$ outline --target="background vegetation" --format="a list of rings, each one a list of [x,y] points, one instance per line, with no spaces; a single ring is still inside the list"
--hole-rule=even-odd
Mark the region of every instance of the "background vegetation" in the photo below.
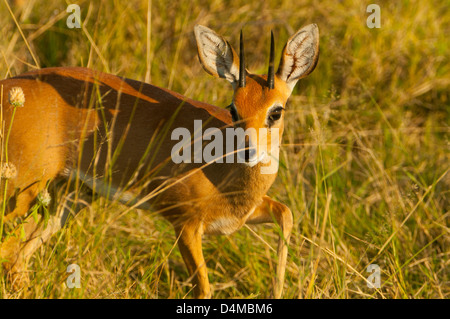
[[[269,193],[290,207],[294,213],[295,225],[289,252],[284,298],[449,298],[449,201],[450,38],[450,7],[440,0],[360,1],[353,0],[257,1],[234,0],[144,1],[74,1],[81,7],[82,29],[69,29],[66,25],[68,2],[36,0],[10,3],[17,25],[3,0],[0,4],[0,77],[6,78],[40,66],[85,66],[168,88],[198,100],[221,106],[228,106],[232,92],[229,84],[204,72],[197,58],[192,27],[199,23],[210,27],[223,35],[237,48],[239,30],[244,29],[248,68],[256,73],[266,73],[270,30],[274,30],[278,61],[283,46],[291,34],[306,24],[317,23],[320,29],[320,60],[314,73],[298,84],[289,102],[279,177]],[[0,274],[0,298],[175,298],[190,297],[191,284],[175,243],[175,236],[169,223],[154,214],[137,210],[122,216],[123,208],[98,200],[35,253],[30,266],[32,283],[27,291],[12,292],[4,276]],[[270,295],[275,270],[277,233],[271,225],[243,229],[230,236],[206,237],[203,245],[215,298],[264,298]],[[81,289],[66,289],[67,266],[74,262],[81,267]],[[368,29],[366,8],[372,2],[381,6],[381,29]],[[365,269],[374,262],[381,268],[381,289],[369,289],[365,281],[369,274]]]

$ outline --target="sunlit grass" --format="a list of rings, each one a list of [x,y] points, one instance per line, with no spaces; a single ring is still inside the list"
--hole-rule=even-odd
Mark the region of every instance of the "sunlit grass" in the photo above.
[[[449,157],[450,11],[443,1],[381,1],[381,29],[368,29],[365,1],[281,1],[183,1],[151,1],[151,35],[147,36],[148,2],[107,0],[95,2],[79,1],[84,29],[67,29],[66,1],[28,1],[24,7],[11,6],[33,54],[29,50],[4,3],[0,2],[2,37],[0,41],[0,70],[2,78],[19,74],[35,67],[34,54],[40,66],[84,66],[143,81],[148,73],[152,84],[171,89],[198,100],[221,106],[228,106],[232,92],[228,83],[205,74],[198,60],[192,27],[198,23],[211,27],[237,47],[239,30],[244,29],[248,68],[253,72],[266,73],[270,30],[274,30],[278,60],[283,46],[290,34],[308,23],[317,23],[320,30],[320,59],[315,71],[297,85],[288,105],[279,176],[269,193],[289,206],[294,214],[295,225],[289,251],[284,298],[448,298],[449,212]],[[80,214],[35,253],[30,266],[32,285],[28,291],[13,293],[4,277],[0,275],[0,297],[7,298],[180,298],[187,296],[192,288],[180,254],[174,245],[176,238],[169,223],[149,212],[133,211],[120,217],[123,207],[109,204],[100,199]],[[205,237],[204,251],[215,298],[262,298],[270,295],[276,264],[275,252],[277,232],[272,225],[244,228],[231,236]],[[82,289],[66,289],[67,266],[73,262],[81,266]],[[382,287],[377,291],[366,286],[367,266],[372,263],[380,265]]]

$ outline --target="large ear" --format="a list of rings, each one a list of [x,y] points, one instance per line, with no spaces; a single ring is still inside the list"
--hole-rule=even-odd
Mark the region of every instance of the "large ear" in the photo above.
[[[283,50],[280,65],[277,74],[278,77],[287,83],[292,90],[299,79],[305,77],[315,69],[319,55],[319,31],[316,24],[311,24],[301,29],[290,38]]]
[[[224,38],[205,26],[196,25],[194,29],[198,50],[199,59],[205,70],[212,75],[227,79],[234,87],[237,85],[239,78],[239,58],[229,43]]]

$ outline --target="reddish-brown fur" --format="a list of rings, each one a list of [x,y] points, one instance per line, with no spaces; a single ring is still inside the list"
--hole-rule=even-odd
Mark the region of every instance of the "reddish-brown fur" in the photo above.
[[[193,127],[194,120],[203,120],[204,129],[211,127],[223,129],[233,126],[229,112],[221,108],[192,100],[174,92],[148,84],[82,68],[48,68],[27,73],[0,82],[3,93],[3,118],[8,128],[14,108],[7,99],[9,90],[14,87],[21,87],[26,97],[24,107],[16,109],[8,145],[8,159],[17,169],[17,176],[8,180],[7,196],[9,200],[6,221],[25,216],[38,195],[49,183],[62,177],[73,181],[80,180],[101,193],[102,184],[112,186],[116,195],[123,193],[129,204],[158,211],[174,225],[180,250],[193,280],[195,297],[209,297],[211,293],[201,246],[202,234],[230,234],[246,223],[277,222],[283,230],[278,249],[279,257],[275,295],[280,298],[287,252],[287,245],[292,224],[292,214],[286,206],[265,196],[277,174],[260,174],[261,162],[254,166],[229,163],[202,163],[174,164],[171,160],[171,150],[178,141],[171,140],[171,131],[178,127],[186,127],[194,136]],[[234,103],[243,121],[235,125],[258,128],[263,126],[267,109],[276,102],[284,106],[291,91],[282,79],[275,77],[275,89],[269,90],[266,85],[266,77],[248,74],[245,88],[235,88]],[[10,237],[3,242],[0,248],[0,257],[7,259],[5,265],[16,284],[24,283],[28,259],[39,244],[60,228],[65,215],[60,212],[50,218],[47,228],[40,221],[30,220],[26,226],[26,238]],[[283,124],[282,120],[277,125],[282,133]]]

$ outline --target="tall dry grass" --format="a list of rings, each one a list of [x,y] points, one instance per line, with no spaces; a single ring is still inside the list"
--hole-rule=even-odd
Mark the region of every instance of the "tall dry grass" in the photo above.
[[[12,7],[16,25],[4,1],[0,2],[1,29],[0,52],[0,70],[2,79],[41,66],[84,66],[151,83],[215,105],[228,105],[232,94],[229,84],[205,74],[197,58],[192,27],[198,23],[209,26],[224,36],[236,47],[239,31],[244,28],[248,68],[256,73],[266,73],[270,30],[275,32],[278,61],[283,45],[291,34],[307,23],[317,23],[320,29],[320,61],[313,74],[298,84],[288,105],[279,176],[269,193],[293,209],[295,225],[289,252],[284,297],[289,298],[449,298],[449,197],[450,41],[450,8],[442,1],[377,1],[381,8],[381,29],[369,29],[366,25],[366,1],[233,1],[130,1],[107,0],[95,2],[80,1],[83,29],[67,29],[66,1],[29,1]],[[170,225],[154,214],[138,210],[122,216],[123,208],[99,199],[34,254],[31,266],[33,283],[28,291],[12,292],[4,277],[0,275],[0,296],[4,298],[177,298],[190,296],[191,285],[178,250],[174,247],[175,237]],[[225,298],[238,297],[261,298],[269,296],[276,263],[274,249],[277,234],[271,226],[251,226],[230,236],[206,237],[204,247],[215,297]],[[74,262],[81,267],[81,289],[68,289],[65,284],[67,266]],[[369,289],[366,283],[368,264],[379,264],[381,271],[381,289]]]

